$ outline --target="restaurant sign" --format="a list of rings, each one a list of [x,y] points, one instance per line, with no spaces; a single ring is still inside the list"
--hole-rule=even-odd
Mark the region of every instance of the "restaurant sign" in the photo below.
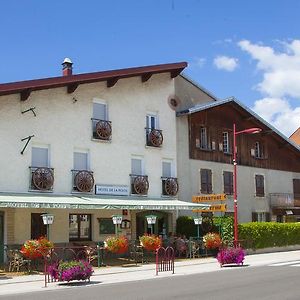
[[[225,204],[213,204],[215,205],[210,205],[210,207],[206,209],[196,209],[192,211],[194,212],[226,212],[227,208],[227,205]]]
[[[192,202],[195,203],[203,202],[218,201],[223,201],[227,199],[227,195],[225,194],[208,194],[210,195],[193,196],[192,197]]]
[[[123,185],[96,185],[95,188],[95,194],[100,195],[106,195],[123,196],[128,196],[129,194],[129,186]]]

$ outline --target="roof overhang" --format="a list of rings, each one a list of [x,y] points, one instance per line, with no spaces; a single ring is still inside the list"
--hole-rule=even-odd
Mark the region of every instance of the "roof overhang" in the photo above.
[[[0,194],[0,208],[28,208],[32,209],[36,208],[47,209],[115,209],[142,210],[184,210],[205,209],[209,209],[210,205],[187,202],[174,199],[149,199],[143,198],[137,199],[123,198],[125,199],[87,196],[86,197],[80,196],[77,197],[72,195],[68,196],[42,195],[22,194]]]
[[[108,87],[113,87],[120,79],[140,76],[142,82],[147,82],[153,74],[170,73],[170,77],[173,78],[179,75],[187,66],[187,62],[180,62],[178,63],[173,63],[139,67],[129,68],[123,69],[81,74],[40,79],[8,83],[0,84],[0,96],[4,95],[20,93],[20,97],[21,101],[25,101],[29,96],[32,91],[62,87],[67,86],[67,93],[73,93],[80,84],[84,84],[97,82],[106,81]]]

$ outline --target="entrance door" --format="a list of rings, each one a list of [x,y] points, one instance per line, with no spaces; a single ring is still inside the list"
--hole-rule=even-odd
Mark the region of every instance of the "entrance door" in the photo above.
[[[43,224],[43,221],[40,213],[32,213],[31,216],[31,238],[33,239],[37,239],[42,236],[47,236],[47,226]]]
[[[4,214],[0,212],[0,264],[4,263]]]

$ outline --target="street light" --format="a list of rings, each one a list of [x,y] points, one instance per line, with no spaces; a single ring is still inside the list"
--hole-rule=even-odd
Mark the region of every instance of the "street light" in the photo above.
[[[112,218],[113,223],[115,226],[115,233],[117,237],[118,235],[118,224],[119,226],[122,222],[122,215],[113,215]]]
[[[152,224],[153,226],[156,222],[156,220],[157,216],[155,215],[148,215],[146,216],[147,224],[150,225],[150,232],[152,235],[153,231],[153,227]]]
[[[237,168],[236,155],[237,151],[236,146],[236,136],[243,133],[248,134],[256,134],[261,132],[263,130],[260,128],[250,128],[239,131],[236,131],[236,125],[234,122],[233,127],[233,157],[234,173],[233,177],[234,181],[233,189],[234,195],[234,245],[237,246],[238,236],[238,220],[237,199]]]
[[[54,220],[54,215],[50,214],[43,214],[41,215],[43,222],[43,224],[47,226],[47,239],[49,240],[50,233],[49,230],[49,225],[52,225]]]
[[[198,216],[196,217],[194,217],[194,224],[197,225],[197,237],[199,241],[200,239],[200,226],[202,223],[202,219],[203,219],[201,215],[200,217]]]

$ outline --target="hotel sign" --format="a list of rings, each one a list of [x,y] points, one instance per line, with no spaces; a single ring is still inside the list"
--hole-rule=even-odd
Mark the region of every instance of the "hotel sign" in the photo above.
[[[225,194],[208,194],[210,195],[193,196],[192,197],[192,202],[195,203],[205,202],[218,201],[223,201],[227,199],[227,195]]]
[[[129,194],[129,186],[121,185],[96,185],[95,188],[95,194],[100,195],[106,195],[123,196],[128,196]]]

